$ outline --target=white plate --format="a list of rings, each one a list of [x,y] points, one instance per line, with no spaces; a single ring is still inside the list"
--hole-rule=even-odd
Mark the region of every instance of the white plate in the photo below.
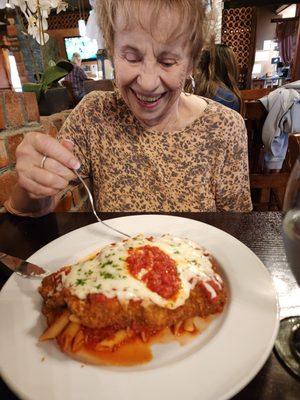
[[[34,400],[84,400],[97,398],[101,400],[154,400],[176,400],[189,399],[214,400],[229,399],[246,385],[262,367],[271,351],[278,328],[278,310],[276,294],[269,274],[261,262],[247,247],[230,235],[209,225],[189,219],[158,215],[141,215],[112,219],[110,224],[131,235],[142,233],[156,235],[167,233],[193,240],[207,248],[218,260],[229,285],[230,297],[226,310],[205,331],[189,344],[181,346],[177,343],[154,346],[154,360],[144,366],[128,367],[107,367],[82,365],[61,353],[53,342],[38,344],[37,339],[45,327],[45,322],[40,312],[42,302],[37,290],[39,282],[22,278],[15,275],[10,278],[0,294],[0,313],[1,317],[0,338],[0,364],[2,377],[20,398]],[[100,224],[96,223],[79,229],[61,237],[36,252],[29,260],[53,271],[58,268],[86,255],[103,245],[121,239]]]

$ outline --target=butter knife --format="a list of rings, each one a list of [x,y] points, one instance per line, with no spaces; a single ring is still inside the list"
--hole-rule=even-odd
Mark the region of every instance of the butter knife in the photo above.
[[[14,272],[21,276],[28,278],[43,278],[51,273],[36,265],[16,257],[0,252],[0,264],[2,263],[5,267],[9,269],[12,273]]]

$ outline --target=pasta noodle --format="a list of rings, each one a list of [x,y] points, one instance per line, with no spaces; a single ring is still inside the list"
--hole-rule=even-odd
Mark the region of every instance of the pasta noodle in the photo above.
[[[79,331],[80,330],[80,326],[78,323],[74,322],[69,322],[69,323],[63,332],[60,334],[58,342],[62,350],[62,351],[66,351],[72,348],[72,343],[76,335]]]
[[[64,310],[63,312],[44,333],[40,336],[39,341],[43,341],[53,339],[55,338],[62,332],[69,322],[69,317],[70,313],[68,310]]]

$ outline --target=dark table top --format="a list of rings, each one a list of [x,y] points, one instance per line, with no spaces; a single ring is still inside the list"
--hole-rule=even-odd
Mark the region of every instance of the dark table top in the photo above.
[[[300,314],[300,290],[288,267],[286,259],[280,230],[282,218],[281,213],[273,212],[238,214],[230,213],[174,213],[169,215],[177,215],[205,222],[227,232],[245,244],[260,258],[271,274],[278,294],[281,318]],[[90,213],[58,213],[35,219],[15,217],[8,214],[0,214],[0,251],[26,259],[36,251],[51,241],[75,229],[95,222],[94,216]],[[286,371],[279,362],[273,352],[272,352],[262,369],[256,376],[241,392],[234,396],[233,400],[300,400],[300,381]],[[18,400],[1,379],[0,380],[0,400]],[[104,219],[131,214],[117,213],[99,214]],[[0,286],[6,282],[7,276],[0,272]]]

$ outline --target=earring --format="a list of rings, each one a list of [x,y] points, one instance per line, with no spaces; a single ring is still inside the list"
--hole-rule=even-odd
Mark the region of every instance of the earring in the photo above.
[[[191,82],[187,84],[186,87],[187,90],[191,89],[191,91],[189,92],[185,92],[183,93],[187,96],[194,94],[195,90],[195,80],[193,76],[191,74],[189,77],[190,81]]]
[[[191,89],[191,94],[194,94],[195,92],[195,85],[196,87],[195,82],[195,80],[193,76],[191,75],[190,74],[191,83],[191,87],[192,91]]]

